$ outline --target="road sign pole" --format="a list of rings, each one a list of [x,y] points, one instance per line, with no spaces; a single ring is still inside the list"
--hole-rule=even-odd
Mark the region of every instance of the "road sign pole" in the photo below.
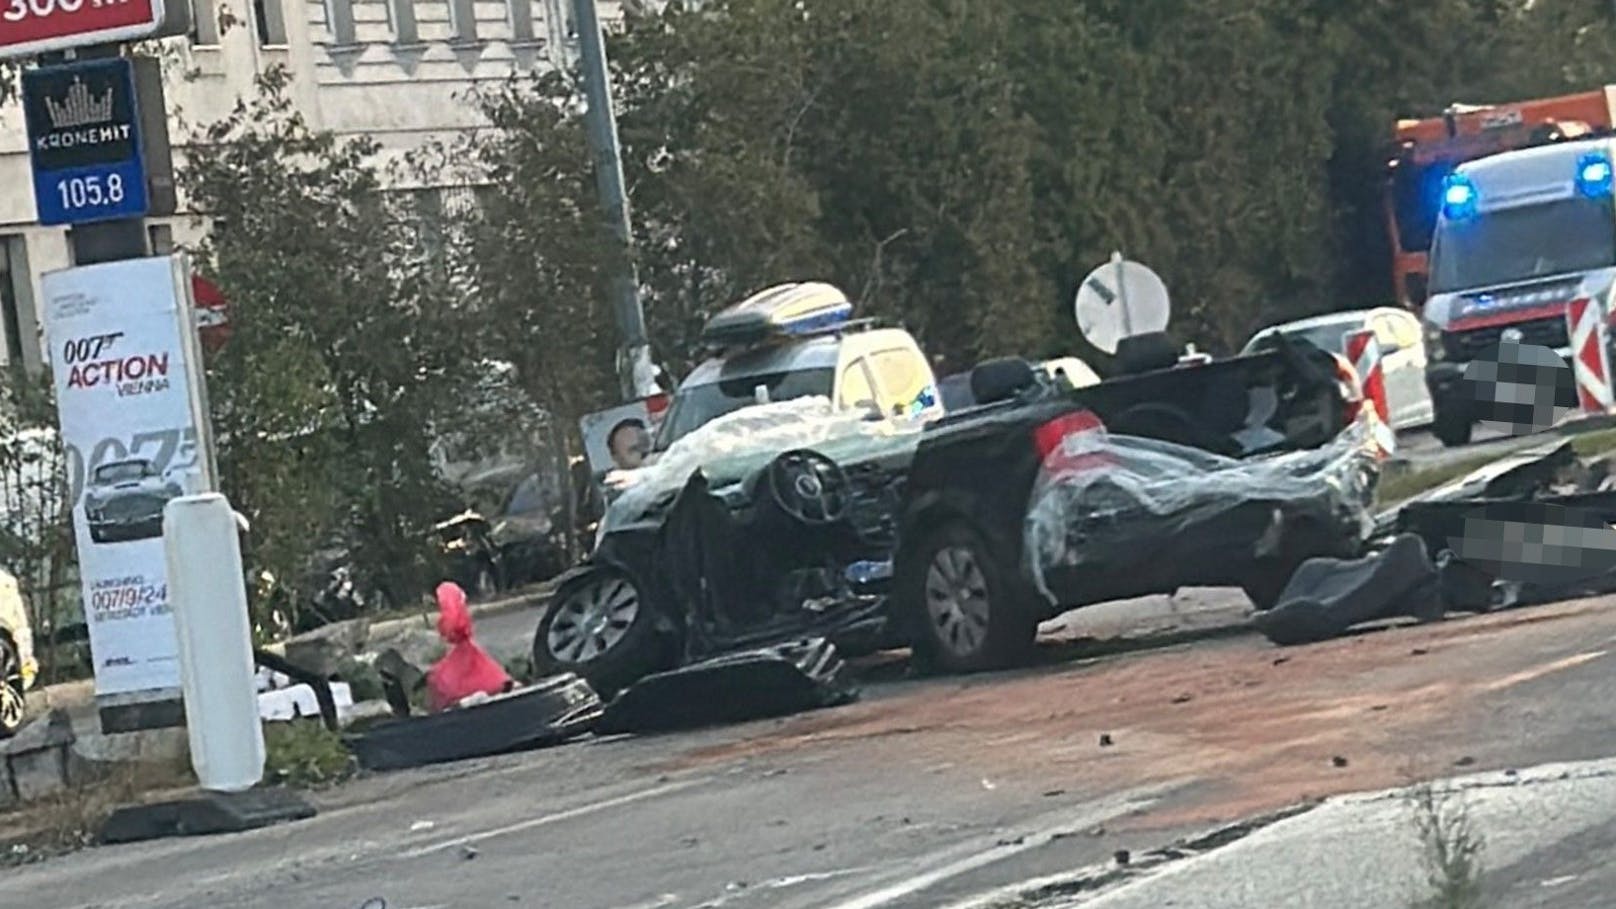
[[[624,400],[640,399],[655,390],[646,386],[649,363],[649,349],[633,257],[631,223],[603,38],[594,0],[573,0],[587,106],[584,117],[587,135],[593,154],[599,200],[618,244],[620,256],[610,282],[612,301],[621,338],[618,366]]]

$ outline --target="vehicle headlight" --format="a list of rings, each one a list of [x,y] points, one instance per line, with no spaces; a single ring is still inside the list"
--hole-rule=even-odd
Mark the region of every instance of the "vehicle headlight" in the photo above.
[[[1441,360],[1445,358],[1445,347],[1441,328],[1431,323],[1423,323],[1424,341],[1428,360]]]

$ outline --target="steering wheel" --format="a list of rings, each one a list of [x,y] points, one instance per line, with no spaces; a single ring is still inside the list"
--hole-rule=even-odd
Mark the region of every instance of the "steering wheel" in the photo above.
[[[842,468],[826,456],[812,450],[794,450],[780,454],[768,467],[768,484],[771,495],[777,505],[791,518],[809,525],[822,525],[836,523],[844,518],[850,506],[850,481]]]

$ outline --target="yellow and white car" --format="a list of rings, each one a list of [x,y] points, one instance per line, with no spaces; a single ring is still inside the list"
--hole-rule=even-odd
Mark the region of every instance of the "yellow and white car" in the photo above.
[[[10,737],[20,729],[25,719],[25,694],[35,681],[38,668],[34,653],[32,631],[16,577],[0,570],[0,738]]]

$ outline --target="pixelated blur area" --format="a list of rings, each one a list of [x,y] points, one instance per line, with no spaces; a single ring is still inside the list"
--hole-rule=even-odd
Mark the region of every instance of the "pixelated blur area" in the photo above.
[[[1575,584],[1616,570],[1616,530],[1594,511],[1540,502],[1495,502],[1465,517],[1462,538],[1448,540],[1455,555],[1502,580],[1545,586]]]
[[[1540,345],[1505,342],[1487,348],[1464,371],[1463,394],[1474,403],[1476,421],[1490,429],[1516,435],[1547,429],[1566,417],[1576,404],[1576,392],[1572,370],[1563,358],[1549,348]]]

